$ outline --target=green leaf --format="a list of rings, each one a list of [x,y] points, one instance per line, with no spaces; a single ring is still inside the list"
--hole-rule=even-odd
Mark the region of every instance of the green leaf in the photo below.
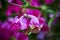
[[[21,1],[25,4],[24,5],[27,3],[26,0],[19,0]]]

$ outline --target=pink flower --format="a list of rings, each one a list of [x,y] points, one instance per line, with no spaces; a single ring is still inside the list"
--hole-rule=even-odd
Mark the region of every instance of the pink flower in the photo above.
[[[39,7],[41,5],[39,0],[26,0],[31,3],[29,4],[32,6]]]
[[[38,22],[43,25],[44,24],[46,20],[45,19],[41,13],[42,12],[36,9],[26,9],[26,13],[29,15],[34,15],[32,16],[38,17],[36,18],[40,21]],[[34,18],[33,17],[33,19],[34,19]]]
[[[19,4],[19,5],[23,5],[23,2],[20,0],[13,0],[12,3]]]
[[[30,19],[25,18],[27,17],[21,16],[18,22],[20,22],[21,26],[21,30],[27,29],[30,21]]]
[[[55,0],[44,0],[47,5],[48,5],[52,4]]]
[[[35,16],[34,15],[30,15],[30,14],[25,14],[20,17],[20,18],[17,17],[13,24],[16,23],[17,25],[20,24],[19,28],[20,27],[20,30],[25,30],[29,28],[34,29],[38,28],[38,30],[41,30],[42,27],[42,28],[45,22],[44,19],[41,18],[41,19],[39,19]],[[17,24],[17,23],[19,23]]]
[[[2,26],[0,26],[0,40],[8,40],[15,38],[13,39],[20,40],[28,40],[28,35],[25,34],[21,32],[17,31],[9,30],[11,29],[2,28]],[[6,27],[8,27],[7,25]],[[12,37],[13,37],[14,38],[12,38]]]
[[[39,24],[39,22],[38,18],[32,15],[27,15],[31,18],[29,26],[32,28],[33,26],[37,27],[41,26]]]
[[[14,33],[15,32],[10,31],[9,27],[10,27],[9,23],[7,22],[3,22],[0,26],[0,40],[9,40],[10,38]]]
[[[14,0],[8,0],[9,4],[10,3]]]
[[[44,25],[46,21],[44,17],[40,17],[39,19],[39,23],[42,25],[43,24]]]
[[[27,35],[21,32],[19,32],[20,29],[20,23],[17,22],[19,20],[17,19],[18,17],[15,17],[15,18],[9,18],[5,22],[2,23],[0,22],[1,25],[0,25],[0,40],[10,40],[12,37],[15,38],[16,40],[28,40],[28,35]],[[16,22],[17,22],[17,23]]]
[[[14,18],[8,18],[8,20],[10,23],[10,29],[13,31],[19,31],[20,29],[21,24],[18,22],[17,21],[19,20],[17,16]]]
[[[18,12],[22,10],[21,9],[18,5],[24,5],[23,4],[20,0],[8,0],[8,2],[13,3],[15,4],[10,4],[9,4],[6,11],[6,16],[10,16],[14,13],[15,14],[16,13],[17,14],[21,12]],[[13,5],[16,4],[17,4],[17,5]]]
[[[31,6],[39,7],[41,5],[39,1],[40,0],[32,0],[31,2]]]
[[[40,26],[41,26],[39,22],[38,18],[32,15],[26,14],[22,15],[19,19],[17,16],[14,18],[9,18],[9,20],[7,20],[11,23],[9,24],[10,26],[10,30],[14,30],[12,31],[16,30],[14,31],[21,30],[25,30],[29,28],[30,27],[32,29],[36,28],[37,26],[38,30]]]
[[[50,29],[49,28],[47,24],[44,24],[41,30],[42,31],[46,32]]]
[[[28,37],[28,35],[25,35],[25,34],[21,32],[18,32],[15,34],[16,40],[29,40]]]
[[[9,5],[6,11],[6,16],[9,16],[13,14],[14,12],[14,14],[18,14],[21,9],[19,6]]]
[[[9,40],[9,39],[11,36],[8,30],[0,28],[0,40]],[[0,27],[1,27],[1,26],[0,25]]]
[[[36,10],[30,9],[26,9],[26,16],[25,14],[19,17],[20,18],[16,17],[15,18],[13,21],[15,22],[12,23],[13,27],[14,28],[15,28],[14,25],[17,26],[15,27],[20,26],[18,28],[22,29],[20,30],[24,30],[27,29],[30,25],[31,29],[33,25],[33,28],[43,26],[45,22],[45,19],[41,16],[41,12],[39,10],[35,9]]]
[[[26,13],[32,15],[36,16],[37,17],[41,16],[41,11],[40,11],[36,9],[26,9]]]
[[[16,19],[14,18],[9,18],[4,22],[2,23],[1,28],[6,29],[11,31],[15,31],[15,32],[19,30],[20,30],[20,24],[19,23],[15,23],[16,21]]]
[[[26,14],[26,16],[24,13],[24,15],[20,17],[17,21],[18,22],[20,22],[21,26],[21,30],[27,29],[30,25],[31,29],[34,25],[34,27],[39,27],[40,25],[39,26],[39,22],[38,18],[32,15],[30,15]]]
[[[24,3],[20,1],[22,0],[8,0],[9,3],[13,3],[21,5]]]

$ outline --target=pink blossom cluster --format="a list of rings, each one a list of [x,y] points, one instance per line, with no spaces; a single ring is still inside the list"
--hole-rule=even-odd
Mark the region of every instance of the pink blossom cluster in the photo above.
[[[49,30],[48,25],[47,26],[46,21],[42,14],[40,10],[36,9],[32,9],[28,8],[24,9],[26,8],[21,8],[21,7],[10,4],[9,4],[6,11],[7,18],[8,16],[7,20],[4,22],[0,22],[0,40],[11,40],[9,39],[13,40],[11,39],[18,40],[29,40],[28,35],[30,32],[33,33],[37,33],[41,31],[45,32]],[[23,3],[19,0],[8,0],[8,2],[17,4],[22,5]],[[31,5],[35,6],[39,4],[38,3],[37,1],[39,0],[32,0],[31,3]],[[17,14],[17,16],[13,17],[8,17],[9,16],[13,14],[13,12]],[[24,11],[25,11],[25,12],[24,13]]]

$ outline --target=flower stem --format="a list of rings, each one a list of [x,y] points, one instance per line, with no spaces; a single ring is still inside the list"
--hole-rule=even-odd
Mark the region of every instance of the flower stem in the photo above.
[[[53,21],[56,17],[56,12],[53,17],[49,20],[48,25],[50,27]]]

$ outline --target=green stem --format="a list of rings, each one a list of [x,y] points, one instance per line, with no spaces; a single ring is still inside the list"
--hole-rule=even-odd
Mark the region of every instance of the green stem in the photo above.
[[[53,21],[56,17],[56,12],[53,17],[53,18],[50,19],[48,23],[49,28],[50,27]]]

